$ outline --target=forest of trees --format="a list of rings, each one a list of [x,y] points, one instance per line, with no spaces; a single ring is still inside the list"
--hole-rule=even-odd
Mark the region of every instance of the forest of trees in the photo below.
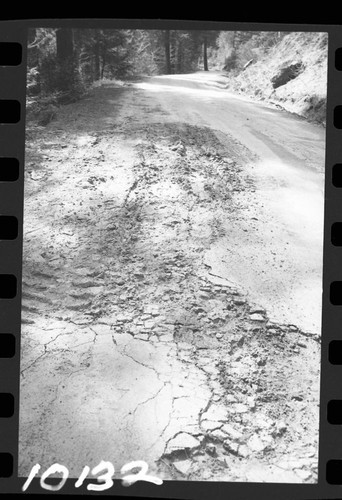
[[[105,78],[114,79],[132,79],[143,76],[159,74],[186,73],[201,70],[207,71],[211,69],[228,71],[240,69],[251,59],[256,59],[276,43],[285,34],[280,32],[226,31],[196,30],[191,31],[173,30],[139,30],[105,29],[37,28],[29,30],[27,90],[32,99],[38,96],[42,98],[53,95],[58,96],[59,102],[67,102],[82,94],[92,83]]]

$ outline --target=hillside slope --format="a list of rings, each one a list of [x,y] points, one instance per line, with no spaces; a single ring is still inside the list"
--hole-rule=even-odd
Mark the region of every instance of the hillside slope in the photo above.
[[[227,73],[228,79],[227,89],[244,94],[269,102],[280,105],[287,110],[300,115],[310,120],[324,123],[326,111],[327,73],[327,45],[328,35],[324,33],[311,33],[295,32],[286,35],[273,47],[259,59],[253,62],[245,69],[231,71]]]

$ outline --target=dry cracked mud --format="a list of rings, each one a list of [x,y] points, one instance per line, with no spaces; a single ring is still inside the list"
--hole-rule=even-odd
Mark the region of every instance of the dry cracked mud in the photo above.
[[[103,87],[83,101],[62,108],[57,118],[45,128],[28,127],[26,160],[22,322],[22,338],[19,475],[26,476],[37,461],[43,469],[56,462],[66,465],[72,477],[78,477],[84,465],[94,466],[101,460],[110,460],[117,470],[130,460],[146,460],[150,472],[164,479],[316,483],[317,477],[320,336],[302,330],[296,325],[271,321],[265,308],[253,302],[226,278],[215,274],[204,258],[208,250],[226,235],[227,223],[243,210],[237,195],[256,188],[244,162],[251,154],[229,135],[223,143],[212,128],[168,121],[166,111],[156,105],[152,107],[141,90]]]

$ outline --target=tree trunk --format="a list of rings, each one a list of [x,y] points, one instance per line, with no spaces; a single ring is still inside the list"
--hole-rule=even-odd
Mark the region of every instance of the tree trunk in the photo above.
[[[101,45],[100,59],[101,63],[100,79],[102,80],[104,77],[104,71],[106,66],[107,60],[107,47],[106,38],[103,38]]]
[[[56,30],[56,38],[57,58],[59,63],[62,64],[67,60],[73,57],[73,36],[72,29],[61,28]]]
[[[94,56],[95,56],[94,63],[94,77],[95,81],[99,80],[100,78],[100,41],[99,30],[95,30],[95,37]]]
[[[170,44],[170,30],[165,30],[164,35],[164,42],[165,54],[166,74],[171,74],[171,63]]]
[[[207,48],[207,39],[208,38],[204,37],[203,50],[203,55],[204,71],[208,71],[208,65]]]
[[[72,29],[66,28],[56,29],[56,38],[57,60],[58,65],[57,78],[56,85],[57,83],[57,89],[61,91],[68,91],[73,87],[74,83],[74,58],[73,35]]]
[[[104,76],[104,71],[106,63],[105,57],[103,54],[102,60],[101,75],[100,77],[101,79],[102,80]]]
[[[177,63],[177,67],[176,72],[181,73],[183,72],[183,49],[181,40],[179,40],[177,46],[177,57],[176,59]]]

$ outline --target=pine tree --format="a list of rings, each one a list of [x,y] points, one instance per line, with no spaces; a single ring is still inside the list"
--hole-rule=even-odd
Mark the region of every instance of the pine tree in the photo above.
[[[74,64],[74,53],[73,34],[72,29],[66,28],[61,28],[56,30],[56,44],[57,66],[57,86],[58,90],[66,92],[71,90],[75,83],[75,77],[74,73],[75,69]]]

